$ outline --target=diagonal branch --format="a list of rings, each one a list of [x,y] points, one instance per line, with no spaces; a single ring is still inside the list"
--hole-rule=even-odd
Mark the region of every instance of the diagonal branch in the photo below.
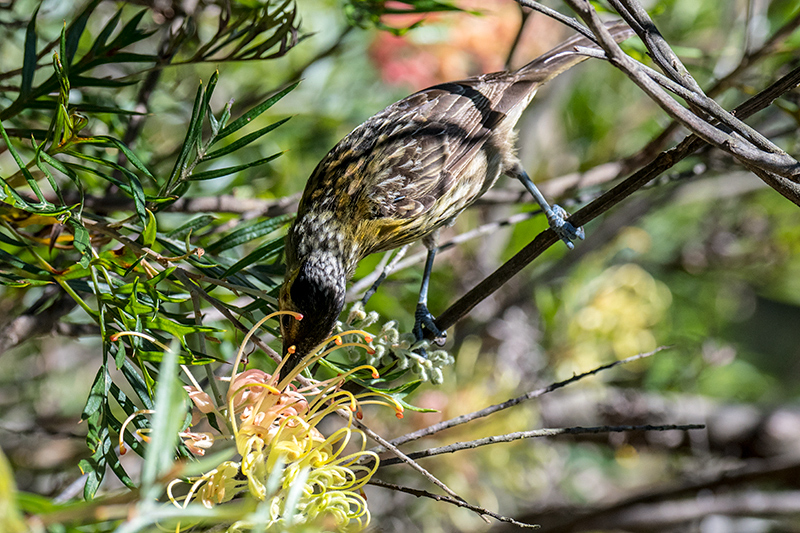
[[[469,504],[463,501],[450,498],[434,494],[423,490],[397,485],[373,478],[371,478],[367,484],[410,494],[416,497],[425,497],[436,501],[449,503],[456,506],[468,509],[481,515],[491,516],[497,520],[503,522],[522,528],[539,529],[538,525],[518,521],[511,518],[503,516],[483,508]]]
[[[652,161],[619,184],[574,214],[569,220],[577,227],[584,225],[623,201],[659,175],[707,144],[695,134],[686,137],[675,147],[662,153]],[[449,328],[464,316],[479,303],[497,290],[518,272],[558,241],[553,231],[549,229],[541,233],[529,244],[436,318],[437,327],[443,330]],[[742,120],[769,106],[776,98],[800,85],[800,68],[796,68],[789,73],[736,108],[733,113]],[[762,171],[769,181],[764,180],[785,197],[800,206],[800,186],[787,178]]]
[[[419,459],[468,449],[472,449],[492,444],[510,442],[524,439],[550,437],[561,435],[573,435],[628,432],[633,431],[683,431],[705,429],[705,425],[701,424],[667,425],[649,425],[600,426],[590,427],[546,428],[535,430],[517,432],[487,437],[466,442],[458,442],[445,446],[432,448],[425,450],[408,454],[411,459]],[[380,467],[398,464],[399,460],[394,457],[381,461]]]

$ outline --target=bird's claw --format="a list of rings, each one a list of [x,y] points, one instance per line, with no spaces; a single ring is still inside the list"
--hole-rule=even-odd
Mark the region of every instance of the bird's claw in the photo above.
[[[566,244],[569,249],[574,249],[574,245],[572,241],[579,239],[581,240],[585,239],[585,233],[583,227],[577,228],[565,219],[569,218],[569,213],[560,206],[555,203],[546,214],[550,226],[561,240]]]
[[[413,331],[416,341],[420,341],[425,338],[424,329],[428,330],[433,336],[433,342],[439,346],[443,345],[446,339],[447,335],[446,331],[440,330],[435,323],[435,317],[431,314],[426,305],[422,303],[418,303],[415,313],[415,323]]]

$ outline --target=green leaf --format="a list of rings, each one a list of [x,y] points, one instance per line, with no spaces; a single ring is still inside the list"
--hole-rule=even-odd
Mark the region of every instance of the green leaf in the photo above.
[[[111,380],[104,365],[98,371],[89,393],[88,397],[81,416],[81,420],[86,420],[91,416],[100,411],[105,404],[107,395],[110,388]]]
[[[116,476],[124,485],[130,489],[137,489],[136,485],[124,469],[114,448],[111,448],[106,455],[105,458],[107,465]]]
[[[205,214],[207,215],[200,215],[190,220],[179,227],[167,233],[167,237],[177,239],[183,239],[192,232],[196,230],[204,227],[216,220],[216,216]]]
[[[17,151],[13,148],[7,134],[0,120],[0,134],[5,142],[8,150],[12,156],[29,185],[36,195],[41,205],[49,207],[53,205],[45,201],[36,181],[26,167]],[[13,198],[19,203],[18,207],[26,206],[33,207],[27,202],[14,190],[9,186],[5,180],[2,180],[4,192]],[[8,196],[0,195],[0,200],[3,200]]]
[[[84,268],[88,268],[90,262],[92,257],[91,250],[90,234],[86,228],[74,217],[70,217],[67,221],[68,226],[72,229],[74,237],[73,242],[75,249],[81,253],[80,265]]]
[[[142,244],[147,247],[151,247],[155,242],[157,234],[157,222],[154,214],[150,210],[146,210],[147,216],[147,222],[145,225],[144,230],[142,234]]]
[[[192,174],[189,178],[192,181],[199,181],[217,178],[238,172],[243,170],[261,165],[271,161],[282,155],[283,152],[279,152],[270,156],[251,162],[239,165],[206,171]]]
[[[129,416],[133,415],[138,409],[131,400],[115,383],[111,384],[110,394],[125,412]],[[145,452],[145,448],[142,443],[133,436],[133,432],[129,430],[123,434],[123,439],[126,445],[131,448],[134,452],[143,457]],[[148,419],[144,416],[134,416],[128,424],[137,429],[145,429],[150,427]],[[119,434],[122,430],[122,424],[116,419],[112,417],[109,421],[109,425]]]
[[[189,155],[199,142],[199,136],[201,132],[202,122],[205,109],[202,105],[204,90],[201,82],[196,94],[187,132],[182,145],[180,153],[177,159],[167,183],[169,187],[176,185],[187,167]]]
[[[37,45],[36,21],[41,4],[39,4],[34,11],[27,27],[25,40],[21,82],[20,89],[20,97],[28,95],[31,91],[34,77],[37,65],[37,55],[36,51]]]
[[[26,244],[20,241],[14,239],[1,232],[0,233],[0,242],[13,246],[20,247],[25,247]]]
[[[66,31],[66,36],[64,45],[61,51],[61,56],[66,68],[71,65],[80,40],[88,20],[95,8],[99,5],[102,0],[92,0],[84,9]]]
[[[106,468],[106,457],[112,446],[108,427],[105,422],[108,404],[107,396],[110,389],[111,380],[105,361],[96,376],[85,405],[81,418],[86,422],[87,432],[86,442],[92,453],[91,457],[80,461],[79,466],[84,474],[88,474],[84,489],[84,496],[87,500],[93,498],[105,474]]]
[[[280,254],[284,247],[284,238],[281,237],[261,246],[227,269],[221,277],[224,279],[240,271],[253,263],[263,262]]]
[[[127,178],[128,182],[127,186],[121,188],[131,195],[134,201],[134,205],[137,215],[144,226],[146,223],[147,218],[146,209],[146,199],[142,185],[137,175],[124,167],[114,162],[106,160],[101,158],[90,156],[84,153],[75,151],[67,151],[66,154],[88,161],[117,170]],[[120,183],[109,176],[103,174],[92,168],[75,165],[71,165],[93,173],[110,181]]]
[[[104,64],[127,63],[155,63],[160,59],[158,55],[150,54],[143,54],[128,52],[118,52],[111,55],[107,56],[87,62],[86,64],[81,63],[81,72]]]
[[[223,148],[210,153],[203,157],[204,162],[229,154],[249,144],[288,121],[292,117],[288,117],[265,127],[255,132],[249,134]]]
[[[88,87],[121,88],[138,84],[142,80],[136,79],[122,79],[96,78],[81,76],[70,76],[71,86],[75,88]],[[82,104],[79,106],[75,106],[83,110],[89,110],[88,107],[92,107],[91,105],[85,106]],[[147,114],[145,113],[138,113],[131,111],[119,111],[129,114]]]
[[[152,422],[151,440],[147,450],[141,476],[141,491],[143,500],[155,502],[162,490],[158,480],[169,471],[173,464],[175,455],[175,447],[178,441],[178,433],[181,428],[186,414],[185,395],[177,376],[178,364],[178,357],[176,351],[171,349],[166,351],[159,369],[159,377],[156,389],[156,407]]]
[[[100,32],[92,45],[89,53],[94,55],[104,46],[118,24],[122,14],[122,9],[119,9],[114,15],[106,24]]]
[[[38,267],[25,262],[18,258],[1,249],[0,250],[0,265],[3,262],[12,266],[23,270],[31,274],[38,275],[49,275],[49,273]]]
[[[216,138],[215,142],[237,131],[248,124],[254,119],[262,114],[295,88],[301,82],[296,82],[269,98],[240,117],[221,131]]]
[[[154,329],[163,331],[171,334],[181,341],[186,335],[197,332],[212,332],[217,330],[214,327],[191,324],[192,325],[182,324],[158,315],[145,319],[145,327],[149,329]]]
[[[143,31],[137,28],[142,19],[147,12],[147,9],[140,11],[131,18],[120,31],[116,38],[109,44],[108,48],[113,49],[120,49],[139,41],[153,34],[156,30],[150,31]]]
[[[138,372],[131,361],[126,359],[120,369],[128,382],[136,393],[140,401],[145,408],[150,410],[154,409],[154,404],[150,394],[150,392],[146,382]]]
[[[257,222],[253,225],[238,229],[230,233],[214,243],[206,247],[206,252],[215,254],[224,251],[262,236],[269,234],[294,218],[294,214],[288,214]]]
[[[108,106],[98,105],[87,103],[82,103],[79,105],[71,106],[71,108],[82,112],[93,113],[105,113],[144,116],[148,114],[144,112],[140,112]],[[28,107],[32,109],[52,110],[58,108],[59,103],[52,100],[37,100],[30,103]],[[39,130],[28,130],[20,129],[15,132],[35,131]],[[16,136],[23,137],[21,133]]]
[[[105,140],[114,145],[117,149],[123,153],[131,164],[151,179],[155,179],[153,175],[141,161],[136,154],[132,151],[121,141],[109,136],[97,136],[95,139]]]
[[[82,208],[84,197],[84,193],[82,184],[75,171],[43,150],[38,152],[38,156],[46,163],[67,176],[71,180],[78,190],[80,194],[80,207]],[[40,164],[37,161],[37,165],[42,168]]]

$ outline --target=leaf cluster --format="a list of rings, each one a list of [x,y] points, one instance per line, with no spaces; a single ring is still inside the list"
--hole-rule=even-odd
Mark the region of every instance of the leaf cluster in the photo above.
[[[93,325],[101,338],[103,358],[83,413],[91,456],[80,463],[88,477],[83,495],[91,499],[109,468],[125,485],[134,486],[114,450],[112,435],[119,434],[123,419],[141,408],[152,409],[163,345],[177,343],[181,365],[204,365],[222,358],[217,348],[226,332],[203,322],[199,292],[230,313],[254,321],[275,309],[283,240],[277,231],[292,218],[288,214],[226,228],[227,221],[212,214],[165,216],[175,202],[189,195],[196,183],[233,176],[275,160],[281,153],[242,161],[241,152],[287,121],[285,117],[257,129],[247,128],[298,85],[294,83],[276,92],[236,117],[231,117],[232,101],[216,112],[211,101],[219,80],[218,72],[198,87],[182,143],[165,155],[133,148],[142,132],[135,124],[147,117],[144,90],[156,91],[162,70],[180,64],[272,59],[283,56],[301,39],[295,4],[288,0],[212,10],[207,4],[170,25],[158,26],[149,10],[119,9],[100,27],[105,5],[99,0],[91,0],[61,30],[56,41],[39,45],[40,24],[48,24],[37,8],[24,27],[21,68],[0,73],[0,80],[11,82],[0,87],[0,157],[9,158],[0,179],[0,293],[9,303],[36,299],[39,312],[66,300],[83,311],[76,320]],[[181,282],[175,275],[179,263],[198,268],[211,283],[207,288]],[[211,13],[217,16],[217,32],[201,39],[197,20]],[[139,90],[140,111],[121,104],[121,91],[130,86]],[[255,302],[243,307],[235,301],[237,290],[257,296]],[[127,383],[123,388],[112,380],[112,364]],[[124,438],[135,452],[142,453],[141,446],[128,433]],[[227,287],[209,295],[220,283]]]

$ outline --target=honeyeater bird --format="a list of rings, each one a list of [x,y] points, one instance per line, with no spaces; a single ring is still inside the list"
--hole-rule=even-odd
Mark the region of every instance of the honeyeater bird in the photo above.
[[[521,180],[543,209],[553,230],[572,248],[572,240],[583,237],[582,228],[576,228],[566,221],[567,212],[555,205],[551,207],[533,184],[515,154],[515,124],[542,84],[588,57],[576,51],[576,47],[598,48],[586,38],[576,36],[517,70],[492,73],[429,87],[393,104],[364,122],[338,143],[317,166],[305,186],[296,217],[286,236],[286,273],[279,299],[280,309],[302,313],[302,321],[284,314],[281,319],[284,357],[295,346],[281,372],[283,376],[331,334],[345,301],[346,285],[360,260],[371,253],[390,250],[423,238],[429,250],[416,314],[415,334],[419,340],[427,329],[436,337],[442,336],[427,308],[427,283],[434,259],[438,229],[453,222],[456,216],[485,193],[502,174]],[[627,26],[620,24],[608,28],[618,42],[633,34]]]

